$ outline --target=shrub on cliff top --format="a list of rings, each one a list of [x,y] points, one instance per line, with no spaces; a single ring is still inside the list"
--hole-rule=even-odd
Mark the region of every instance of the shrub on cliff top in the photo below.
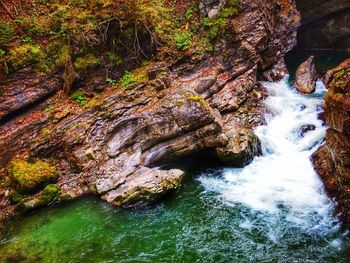
[[[89,0],[85,1],[75,0],[65,0],[61,1],[55,0],[38,1],[34,0],[29,6],[29,1],[25,1],[17,6],[18,15],[14,14],[15,18],[14,22],[5,23],[0,17],[0,48],[3,49],[13,41],[16,35],[14,28],[15,26],[23,35],[22,37],[27,44],[29,39],[34,43],[42,45],[49,49],[51,44],[71,45],[74,50],[74,56],[83,57],[90,52],[84,53],[82,47],[90,47],[100,45],[106,45],[114,51],[119,50],[122,55],[131,51],[140,54],[144,54],[140,42],[145,40],[145,35],[151,40],[152,44],[156,43],[163,36],[156,31],[162,31],[166,24],[168,11],[163,0]],[[56,47],[56,54],[61,48]],[[55,54],[49,54],[51,57]]]
[[[57,0],[24,0],[17,7],[18,15],[14,14],[15,18],[12,23],[0,21],[0,52],[5,53],[0,56],[0,63],[4,62],[9,64],[9,72],[13,72],[25,66],[31,66],[37,70],[47,72],[59,69],[62,73],[64,90],[68,95],[74,82],[81,73],[101,64],[112,72],[119,71],[113,78],[126,69],[131,71],[140,65],[142,61],[151,59],[156,53],[160,59],[178,58],[183,55],[181,51],[191,51],[200,53],[214,50],[212,43],[220,34],[226,30],[230,16],[238,14],[238,6],[241,0],[227,0],[218,15],[212,18],[201,18],[198,6],[198,1],[153,0]],[[129,75],[129,79],[123,79],[119,81],[125,87],[133,84]],[[23,43],[16,41],[16,31]],[[6,44],[6,49],[1,46]]]

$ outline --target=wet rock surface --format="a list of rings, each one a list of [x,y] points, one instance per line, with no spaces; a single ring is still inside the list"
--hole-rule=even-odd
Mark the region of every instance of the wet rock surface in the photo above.
[[[240,168],[245,166],[250,163],[251,163],[255,156],[261,155],[261,143],[258,137],[254,133],[251,129],[235,126],[231,131],[227,132],[228,140],[228,144],[224,146],[216,148],[219,159],[227,165]]]
[[[325,113],[326,121],[330,128],[327,130],[326,143],[315,152],[312,158],[316,170],[324,182],[326,189],[330,196],[334,197],[336,201],[337,213],[342,220],[348,225],[350,224],[350,146],[350,128],[349,124],[350,118],[349,114],[350,110],[350,102],[348,94],[350,90],[350,65],[349,59],[331,71],[327,72],[327,79],[326,84],[329,89],[325,97]]]
[[[299,130],[298,134],[303,137],[307,132],[312,131],[316,129],[316,126],[312,124],[306,124],[308,125],[303,125]]]
[[[315,57],[311,56],[299,66],[296,72],[296,77],[295,75],[296,80],[295,84],[298,91],[304,94],[309,94],[314,92],[316,88],[316,84],[317,74],[315,68],[314,62],[314,58]]]
[[[229,21],[228,32],[215,46],[213,54],[195,54],[174,64],[166,64],[156,65],[148,71],[149,80],[144,84],[127,88],[105,89],[98,99],[82,108],[73,103],[62,105],[59,93],[53,98],[54,108],[48,111],[42,110],[48,106],[44,103],[37,106],[43,116],[35,118],[26,125],[22,125],[33,112],[27,112],[1,125],[0,129],[12,128],[14,132],[7,134],[0,142],[6,151],[0,152],[0,162],[4,168],[12,158],[27,160],[39,158],[55,166],[60,175],[57,181],[60,193],[47,203],[58,202],[62,196],[68,199],[90,194],[96,195],[117,206],[125,206],[153,202],[179,186],[184,175],[183,171],[162,169],[161,166],[206,149],[217,149],[229,155],[228,161],[241,165],[247,164],[259,151],[259,141],[250,129],[263,122],[264,113],[260,103],[266,95],[257,80],[277,80],[285,75],[284,54],[296,45],[296,30],[299,24],[299,16],[293,1],[274,0],[269,2],[256,0],[243,2],[241,13]],[[9,211],[14,207],[18,207],[20,203],[13,203],[8,207],[8,194],[4,193],[3,198],[6,208],[2,211]],[[213,2],[207,5],[210,11],[218,4]],[[25,207],[38,207],[34,201]],[[159,76],[158,72],[167,72],[166,76]],[[42,197],[42,191],[37,193],[38,199]],[[4,191],[9,187],[3,186]],[[41,84],[46,87],[45,81]]]

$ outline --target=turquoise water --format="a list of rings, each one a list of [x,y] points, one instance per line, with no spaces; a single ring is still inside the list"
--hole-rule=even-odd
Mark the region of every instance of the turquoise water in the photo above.
[[[296,93],[285,80],[278,83],[266,84],[271,96],[265,101],[273,114],[266,117],[268,125],[257,128],[256,132],[262,140],[264,154],[244,169],[222,168],[206,168],[200,165],[188,171],[188,175],[182,187],[160,203],[139,209],[117,209],[96,198],[90,197],[57,206],[36,211],[19,220],[11,220],[0,239],[0,262],[257,262],[350,262],[350,242],[348,233],[332,215],[333,209],[332,203],[323,192],[322,184],[313,170],[309,159],[310,155],[324,138],[325,128],[317,118],[325,89],[319,83],[317,93],[311,96],[303,96]],[[304,124],[313,124],[316,129],[301,136],[297,129]]]
[[[7,258],[26,260],[18,262],[339,262],[349,258],[349,243],[334,222],[334,230],[326,234],[316,229],[305,230],[285,221],[287,212],[282,210],[281,214],[272,221],[268,214],[252,210],[242,205],[228,206],[214,193],[206,191],[193,173],[178,192],[159,204],[139,210],[119,210],[94,198],[87,198],[53,208],[40,210],[13,224],[8,237],[2,241],[0,258],[2,263]],[[210,174],[214,177],[221,177],[221,169],[206,170],[204,174]],[[271,238],[271,232],[276,234],[275,239]]]

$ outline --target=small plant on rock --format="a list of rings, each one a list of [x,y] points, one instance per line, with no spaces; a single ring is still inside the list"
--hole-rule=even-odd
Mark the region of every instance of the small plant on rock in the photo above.
[[[87,99],[84,93],[82,92],[76,91],[78,92],[74,92],[70,97],[72,100],[76,102],[82,106],[86,104],[87,103]]]
[[[117,83],[117,81],[111,78],[107,78],[106,81],[106,83],[112,86],[115,86]]]
[[[131,72],[127,71],[125,71],[121,79],[120,78],[120,83],[122,87],[126,88],[130,86],[136,82],[135,78],[134,77]]]
[[[179,50],[184,51],[189,49],[191,44],[191,40],[192,34],[189,32],[186,32],[182,33],[177,33],[175,37],[176,45],[176,46]]]

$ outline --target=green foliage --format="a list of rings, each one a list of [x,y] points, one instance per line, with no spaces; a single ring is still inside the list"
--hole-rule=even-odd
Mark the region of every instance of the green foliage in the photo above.
[[[16,210],[23,212],[32,210],[38,207],[42,207],[47,205],[53,202],[54,201],[59,197],[60,193],[60,188],[58,185],[54,184],[48,184],[44,189],[44,190],[37,194],[32,196],[17,196],[15,201],[17,203]]]
[[[10,199],[12,203],[17,203],[21,202],[25,197],[26,199],[26,196],[22,194],[15,190],[11,190],[13,191],[10,191],[9,195],[9,199]]]
[[[190,49],[196,52],[203,52],[212,51],[213,41],[226,29],[230,17],[237,14],[240,0],[227,0],[225,5],[216,17],[200,19],[195,7],[196,1],[189,1],[180,12],[176,7],[176,1],[154,0],[67,0],[63,1],[51,0],[31,0],[32,6],[26,10],[19,8],[17,17],[11,24],[3,22],[0,18],[0,63],[7,62],[10,70],[14,71],[27,66],[31,66],[37,70],[46,72],[60,69],[63,74],[65,92],[68,94],[78,72],[93,68],[103,63],[108,67],[114,67],[132,59],[130,64],[134,65],[152,56],[151,52],[159,52],[159,56],[181,56],[178,51],[185,51]],[[146,79],[145,75],[139,75],[126,71],[119,82],[120,86],[127,87]],[[16,40],[16,32],[20,32],[22,45],[18,46],[21,42]],[[111,85],[116,85],[114,80],[107,79],[106,82]],[[85,104],[86,100],[79,98],[78,104]]]
[[[13,161],[10,165],[8,172],[17,190],[21,192],[29,192],[35,190],[44,184],[50,182],[54,181],[58,178],[58,174],[55,169],[48,164],[40,160],[34,163],[30,163],[23,161]]]
[[[56,55],[55,62],[54,62],[57,67],[65,67],[71,60],[71,53],[70,46],[68,45],[62,45],[61,48],[60,46],[56,52]],[[57,49],[57,48],[54,44],[52,48]]]
[[[11,185],[11,183],[10,178],[3,173],[0,172],[0,187],[10,187]]]
[[[106,81],[107,84],[114,86],[117,84],[117,81],[113,79],[109,78],[107,78]]]
[[[10,54],[8,60],[10,63],[13,69],[15,70],[28,66],[33,65],[38,69],[43,71],[47,71],[48,67],[45,61],[47,57],[47,56],[43,51],[39,45],[28,44],[24,44],[10,51]]]
[[[80,70],[84,70],[95,67],[96,66],[100,64],[100,60],[96,58],[93,54],[89,53],[91,54],[87,54],[83,57],[79,57],[75,60],[74,64],[74,68],[79,71]]]
[[[343,69],[339,71],[335,74],[334,73],[334,78],[338,78],[342,77],[345,73],[345,70]]]
[[[24,32],[29,35],[33,37],[37,37],[49,35],[50,31],[50,24],[47,17],[41,16],[29,16],[31,17],[19,16],[16,21],[18,25],[22,30]]]
[[[125,71],[121,79],[120,80],[120,85],[125,88],[129,87],[130,86],[136,82],[136,81],[132,73],[128,71]]]
[[[344,93],[347,88],[346,86],[350,81],[350,68],[344,68],[334,73],[333,78],[329,86],[332,87],[336,87],[338,92]]]
[[[188,50],[190,48],[191,42],[192,33],[188,32],[180,32],[175,35],[176,46],[177,48],[182,51]]]
[[[186,15],[185,13],[186,19],[191,19],[193,15],[193,9],[192,8],[188,8],[186,11]]]
[[[69,97],[72,99],[72,100],[76,102],[82,106],[86,104],[87,103],[87,99],[84,93],[79,91],[75,92]]]
[[[45,109],[48,113],[52,113],[54,110],[55,109],[53,105],[50,105],[45,108]]]
[[[123,61],[121,57],[119,57],[121,56],[117,54],[112,52],[108,52],[108,59],[111,64],[115,65],[119,65],[123,63]]]
[[[3,22],[0,17],[0,48],[5,48],[16,38],[16,34],[12,25],[4,22]]]
[[[202,19],[202,24],[206,30],[209,38],[212,40],[216,39],[220,33],[222,33],[226,29],[229,18],[234,16],[238,14],[239,10],[239,5],[241,2],[241,0],[229,0],[226,4],[220,11],[218,15],[212,18],[208,18],[208,17]]]
[[[191,94],[189,94],[188,99],[191,101],[200,103],[200,104],[203,108],[207,108],[208,107],[206,102],[204,98],[200,96],[196,96]]]
[[[60,187],[58,185],[54,184],[48,184],[44,189],[42,192],[43,198],[44,198],[49,202],[50,202],[59,195],[60,189]]]
[[[32,42],[32,38],[28,36],[23,38],[22,37],[22,42],[25,43],[31,43]]]
[[[162,78],[167,76],[169,74],[167,72],[163,71],[159,73],[158,72],[157,77],[158,77]]]

